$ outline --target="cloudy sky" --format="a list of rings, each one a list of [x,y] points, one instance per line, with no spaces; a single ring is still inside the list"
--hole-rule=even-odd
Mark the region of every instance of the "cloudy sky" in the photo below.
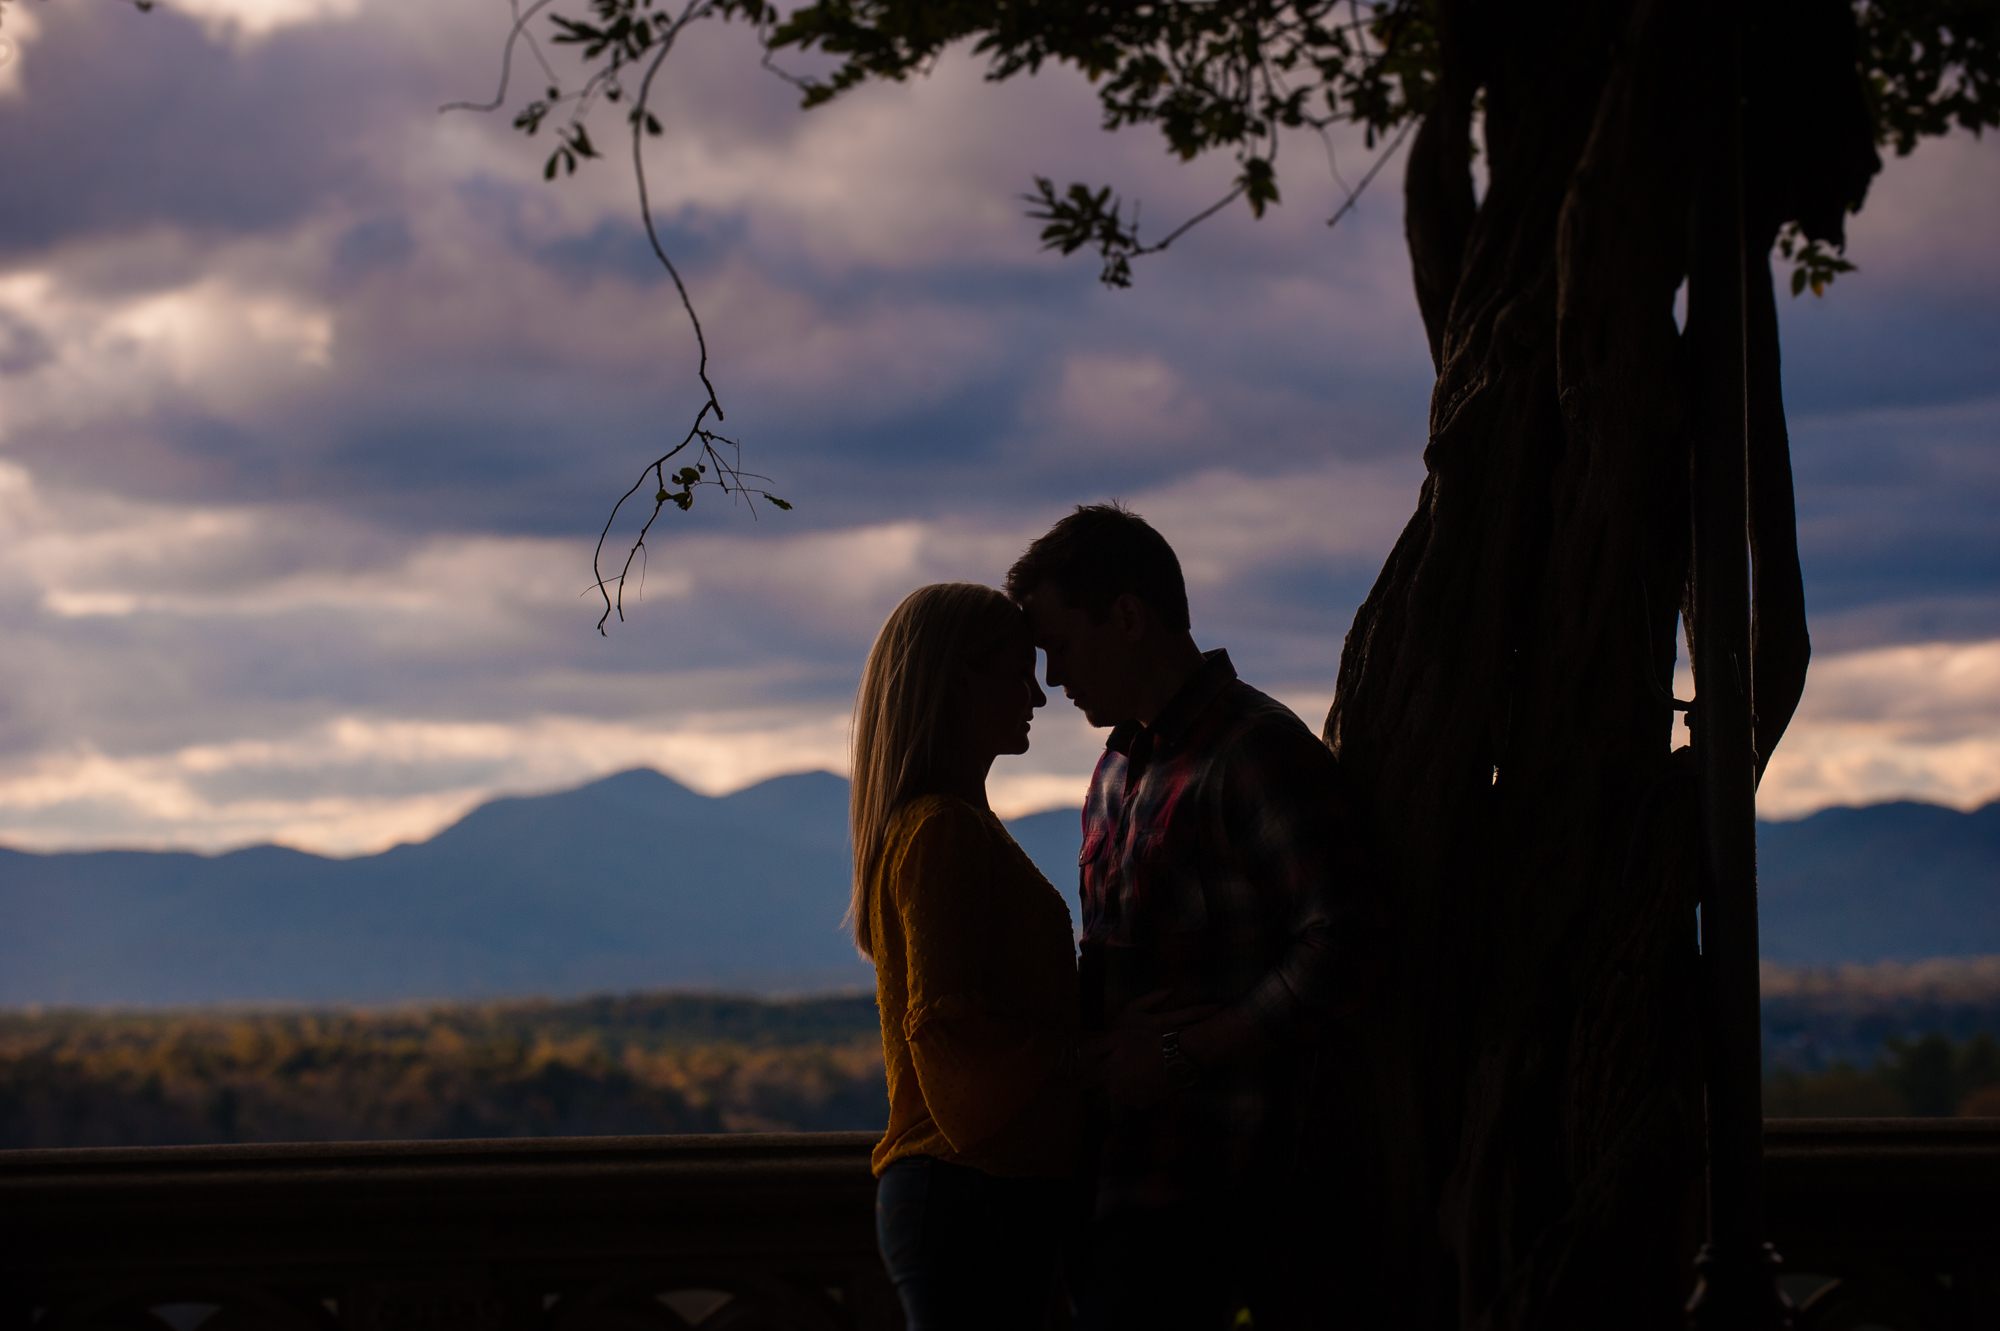
[[[148,15],[111,0],[7,0],[0,29],[15,48],[0,89],[0,842],[24,847],[288,845],[349,854],[427,835],[492,793],[548,790],[642,763],[715,793],[782,771],[841,766],[848,700],[874,627],[908,588],[945,577],[996,581],[1024,542],[1075,503],[1118,494],[1155,520],[1184,556],[1200,639],[1319,724],[1351,614],[1415,500],[1430,375],[1401,241],[1396,165],[1337,229],[1324,226],[1341,197],[1314,142],[1292,144],[1286,202],[1261,224],[1231,211],[1141,266],[1135,290],[1104,291],[1090,262],[1040,254],[1016,196],[1035,175],[1117,181],[1163,227],[1222,192],[1228,164],[1175,165],[1147,135],[1102,136],[1088,88],[1063,74],[992,88],[965,62],[804,115],[739,30],[700,31],[671,65],[652,168],[660,214],[710,330],[714,376],[746,460],[798,507],[751,515],[705,494],[692,515],[667,514],[626,624],[598,637],[588,551],[610,501],[695,409],[691,338],[637,231],[630,175],[608,162],[552,186],[506,117],[437,112],[444,101],[489,95],[508,18],[503,0],[172,0]],[[1804,553],[1818,651],[1805,703],[1761,796],[1768,817],[1905,795],[1970,807],[2000,794],[2000,501],[2000,142],[1951,139],[1889,166],[1851,236],[1860,272],[1783,310]],[[1059,700],[1029,755],[998,770],[995,802],[1010,814],[1077,800],[1097,742]],[[1343,138],[1335,158],[1349,180],[1371,159]]]

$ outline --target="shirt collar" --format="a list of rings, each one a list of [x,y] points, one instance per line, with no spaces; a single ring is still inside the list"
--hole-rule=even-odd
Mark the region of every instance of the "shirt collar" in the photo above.
[[[1237,676],[1225,649],[1213,649],[1202,653],[1202,663],[1164,707],[1151,728],[1156,741],[1172,744],[1178,741],[1194,721]],[[1115,727],[1107,741],[1107,749],[1129,756],[1134,741],[1145,727],[1136,721],[1127,721]]]

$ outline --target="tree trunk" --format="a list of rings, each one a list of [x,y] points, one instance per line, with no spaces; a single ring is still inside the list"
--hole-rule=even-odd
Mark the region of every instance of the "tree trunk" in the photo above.
[[[1702,1111],[1695,916],[1701,871],[1688,752],[1671,753],[1675,619],[1690,603],[1689,419],[1702,330],[1673,324],[1701,165],[1696,130],[1717,93],[1716,12],[1666,0],[1579,0],[1512,7],[1503,17],[1463,0],[1438,6],[1443,72],[1435,108],[1412,148],[1405,194],[1414,274],[1437,369],[1421,501],[1349,632],[1325,737],[1370,805],[1391,878],[1391,979],[1348,1038],[1346,1125],[1378,1155],[1370,1207],[1387,1225],[1365,1262],[1381,1319],[1425,1327],[1678,1327],[1699,1232]],[[1767,756],[1800,696],[1807,653],[1768,266],[1758,258],[1750,299],[1759,756]],[[1779,223],[1833,187],[1807,169],[1792,197],[1766,197],[1752,220],[1754,254],[1766,255]],[[1800,136],[1843,134],[1788,102],[1751,149],[1801,160]],[[1837,17],[1825,30],[1817,96],[1858,98],[1849,16],[1843,69]],[[1483,92],[1489,191],[1475,206],[1462,134],[1476,92]],[[1796,27],[1797,11],[1846,14],[1839,0],[1802,0],[1757,11]]]

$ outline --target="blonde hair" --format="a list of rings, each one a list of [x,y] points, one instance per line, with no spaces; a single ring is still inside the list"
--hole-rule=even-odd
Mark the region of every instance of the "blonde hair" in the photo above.
[[[946,736],[948,699],[955,666],[974,663],[1023,626],[1022,612],[999,590],[973,583],[943,583],[921,587],[902,600],[879,632],[868,657],[856,700],[852,731],[850,830],[854,854],[852,895],[848,919],[859,952],[872,960],[874,951],[870,925],[871,884],[895,811],[909,800],[936,791]]]

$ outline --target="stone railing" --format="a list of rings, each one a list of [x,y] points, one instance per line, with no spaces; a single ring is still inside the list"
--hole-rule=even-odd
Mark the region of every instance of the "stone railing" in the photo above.
[[[106,1149],[0,1153],[0,1331],[660,1331],[864,1331],[901,1326],[900,1313],[874,1253],[868,1134],[789,1135]],[[1772,1233],[1786,1259],[1803,1331],[1989,1331],[2000,1326],[2000,1121],[1784,1121],[1766,1127]]]
[[[1799,1331],[1856,1331],[1871,1326],[1903,1331],[2000,1331],[2000,1120],[1774,1120],[1766,1122],[1765,1155],[1770,1232],[1789,1272],[1784,1283],[1799,1307]]]
[[[900,1327],[901,1316],[875,1253],[868,1133],[98,1149],[0,1153],[0,1269],[9,1287],[8,1331],[409,1331],[785,1331]]]

